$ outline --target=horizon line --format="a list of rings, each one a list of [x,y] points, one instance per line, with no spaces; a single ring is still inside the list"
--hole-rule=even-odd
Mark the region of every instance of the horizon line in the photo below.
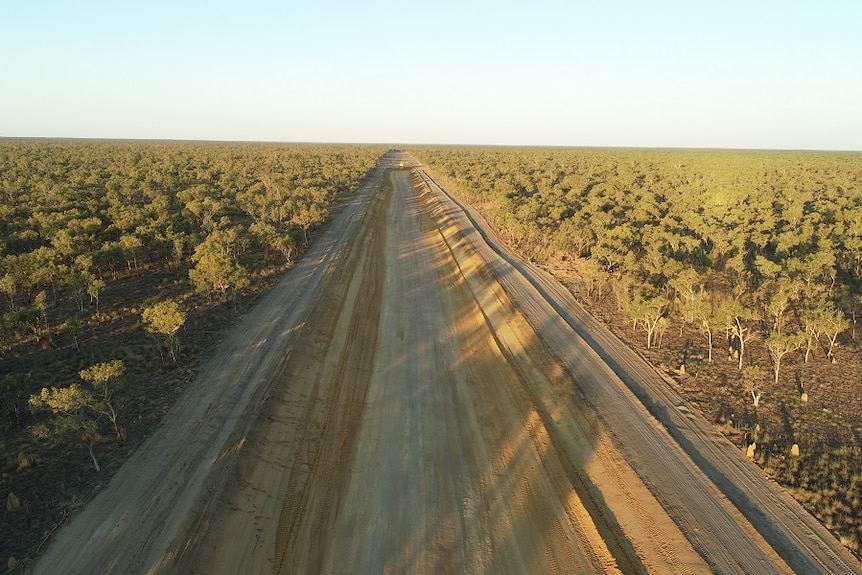
[[[500,148],[567,149],[602,150],[644,150],[667,151],[723,151],[756,152],[811,153],[846,153],[851,154],[862,153],[862,149],[838,148],[787,148],[715,146],[699,146],[673,145],[669,146],[651,145],[601,145],[579,144],[513,144],[491,143],[447,143],[437,142],[425,143],[409,142],[335,141],[313,140],[269,140],[186,138],[136,137],[68,136],[14,136],[0,135],[0,141],[21,140],[40,141],[70,141],[152,143],[192,143],[237,144],[304,145],[360,146],[403,147]]]

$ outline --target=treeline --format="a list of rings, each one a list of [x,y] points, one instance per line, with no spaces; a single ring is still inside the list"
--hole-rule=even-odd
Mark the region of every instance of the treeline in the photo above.
[[[14,430],[23,424],[22,414],[43,408],[62,414],[103,422],[96,427],[89,420],[83,428],[93,438],[97,430],[110,428],[122,439],[110,388],[119,385],[125,366],[90,390],[78,377],[56,382],[40,373],[40,380],[11,368],[12,360],[30,352],[37,354],[56,347],[78,348],[83,329],[116,320],[118,315],[136,309],[138,329],[156,334],[164,341],[163,359],[177,360],[177,333],[187,318],[183,303],[189,295],[180,288],[167,296],[159,281],[149,282],[149,293],[118,294],[124,300],[104,302],[103,294],[132,277],[173,277],[213,302],[232,302],[264,269],[287,264],[308,244],[310,230],[324,222],[336,197],[357,187],[385,150],[376,147],[350,146],[164,142],[34,140],[0,140],[0,401],[8,418],[2,429]],[[108,365],[117,355],[92,362]],[[103,342],[102,350],[110,353],[112,342]]]
[[[190,266],[190,279],[199,291],[228,297],[248,284],[249,269],[240,264],[243,254],[259,247],[290,262],[298,246],[308,243],[307,230],[325,220],[331,200],[337,193],[354,189],[380,156],[382,150],[355,146],[298,146],[254,144],[221,144],[0,140],[0,290],[4,300],[0,340],[6,349],[25,334],[39,339],[50,336],[52,326],[64,324],[67,318],[50,318],[49,308],[61,298],[75,298],[82,313],[88,299],[98,307],[100,290],[120,273],[140,273],[145,266]]]
[[[859,551],[862,540],[862,432],[857,326],[862,307],[862,154],[735,151],[468,148],[418,148],[410,151],[455,191],[480,210],[508,243],[530,258],[549,267],[573,267],[579,280],[576,289],[587,307],[617,323],[618,332],[634,338],[656,364],[670,363],[684,389],[691,389],[704,412],[750,456],[805,502],[850,548]]]
[[[226,330],[245,294],[258,293],[274,282],[306,246],[339,200],[357,188],[386,150],[371,146],[0,139],[0,496],[6,500],[6,511],[0,510],[0,552],[10,567],[31,556],[72,508],[86,500],[105,479],[95,470],[115,469],[169,407],[217,336]]]
[[[773,355],[772,374],[777,381],[786,348],[802,349],[807,359],[821,339],[832,359],[838,335],[855,326],[860,312],[862,265],[862,155],[738,152],[554,150],[503,150],[479,149],[420,150],[416,154],[463,192],[483,202],[494,226],[514,245],[537,259],[578,258],[584,293],[589,298],[612,289],[620,306],[643,331],[646,348],[659,344],[662,332],[672,323],[696,323],[704,330],[703,348],[711,359],[716,334],[730,333],[740,369],[745,365],[745,344],[754,332],[765,334]]]

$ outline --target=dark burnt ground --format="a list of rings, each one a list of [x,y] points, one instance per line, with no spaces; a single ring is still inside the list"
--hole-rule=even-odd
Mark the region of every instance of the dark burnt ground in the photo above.
[[[0,496],[5,502],[11,492],[20,501],[20,508],[10,511],[5,503],[0,509],[0,570],[17,563],[16,571],[25,570],[58,527],[66,523],[71,515],[93,498],[110,480],[116,470],[152,432],[219,343],[239,320],[290,267],[274,252],[251,251],[241,255],[240,261],[250,272],[252,285],[232,302],[196,294],[188,278],[188,268],[173,269],[166,264],[150,263],[135,273],[127,270],[116,276],[100,294],[100,315],[87,299],[77,350],[73,336],[62,325],[53,327],[50,341],[25,340],[0,355],[0,379],[8,374],[31,374],[30,393],[38,393],[42,387],[65,386],[80,380],[78,372],[99,362],[122,359],[126,368],[125,378],[133,384],[132,393],[120,409],[120,423],[127,432],[127,441],[120,446],[107,419],[99,422],[100,437],[94,449],[102,471],[96,473],[84,443],[76,435],[52,433],[53,416],[43,410],[31,410],[25,397],[18,402],[21,424],[12,425],[4,407],[0,416]],[[179,335],[181,348],[176,363],[170,361],[159,338],[146,332],[141,319],[142,303],[155,296],[159,299],[173,298],[182,302],[189,315]],[[48,317],[68,317],[78,304],[74,301],[60,300],[48,310]],[[329,212],[334,215],[347,199],[346,194],[332,205]],[[322,228],[309,230],[310,243],[322,232]]]
[[[790,353],[782,361],[778,385],[774,383],[771,358],[764,344],[765,334],[758,334],[745,345],[744,366],[755,365],[760,368],[759,388],[762,393],[758,406],[754,407],[749,384],[738,369],[723,331],[714,335],[713,362],[707,362],[707,340],[696,325],[672,323],[663,335],[660,348],[645,349],[646,334],[642,329],[633,330],[631,321],[618,310],[613,294],[607,293],[598,301],[579,298],[588,310],[609,326],[615,333],[672,379],[685,398],[700,410],[708,420],[745,454],[751,442],[757,443],[753,460],[770,476],[789,491],[848,547],[858,554],[862,540],[862,354],[862,328],[854,335],[852,328],[839,337],[835,364],[826,357],[826,348],[822,345],[812,350],[808,363],[804,363],[804,348]],[[793,444],[799,445],[799,456],[792,455]],[[807,402],[802,399],[802,392],[807,393]]]

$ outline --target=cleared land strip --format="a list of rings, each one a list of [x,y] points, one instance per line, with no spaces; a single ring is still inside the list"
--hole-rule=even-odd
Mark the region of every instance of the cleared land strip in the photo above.
[[[733,462],[716,461],[698,442],[721,443],[706,423],[641,382],[637,355],[603,358],[615,345],[585,319],[567,292],[510,254],[421,170],[383,169],[413,164],[409,156],[391,152],[308,254],[217,350],[208,366],[154,434],[95,501],[65,527],[35,569],[40,573],[709,573],[785,573],[794,571],[862,572],[847,552],[817,541],[826,530],[804,523],[813,540],[797,546],[787,516],[758,518],[732,498],[719,480],[736,481],[740,473]],[[762,484],[734,483],[740,489],[767,489],[747,501],[790,500],[764,480]],[[670,429],[655,407],[666,405],[697,433]]]
[[[195,531],[215,505],[213,498],[225,491],[228,473],[237,470],[238,455],[244,453],[270,402],[271,393],[297,342],[306,337],[309,313],[333,282],[332,277],[350,253],[348,249],[374,206],[384,170],[378,168],[308,253],[215,350],[199,376],[164,419],[160,428],[143,444],[114,477],[109,485],[59,533],[35,566],[35,573],[172,573],[175,556],[196,543]],[[236,550],[259,545],[253,541],[236,541]]]
[[[470,211],[425,172],[420,172],[423,182],[454,205],[447,208],[459,230],[481,236],[470,243],[482,250],[482,257],[495,264],[495,273],[507,290],[519,294],[518,301],[547,344],[574,375],[580,393],[606,425],[640,477],[644,479],[699,552],[715,568],[726,573],[736,563],[739,572],[769,572],[768,560],[755,554],[740,532],[753,528],[760,537],[753,539],[759,547],[764,541],[796,572],[859,573],[862,569],[858,561],[815,518],[743,456],[695,410],[691,408],[660,374],[582,308],[558,282],[505,248],[504,244],[479,215]],[[610,383],[624,383],[660,425],[649,425],[650,417],[638,416],[641,406],[624,399],[626,390]],[[726,497],[737,509],[726,514],[717,506]],[[737,512],[742,512],[750,527],[741,524]],[[697,472],[691,471],[686,459],[695,464]],[[673,442],[662,439],[668,434]]]

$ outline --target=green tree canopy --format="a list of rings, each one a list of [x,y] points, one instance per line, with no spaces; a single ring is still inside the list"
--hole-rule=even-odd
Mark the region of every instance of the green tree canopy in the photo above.
[[[157,302],[145,307],[142,312],[142,318],[148,332],[164,336],[171,361],[176,361],[178,352],[178,342],[177,333],[184,325],[187,317],[187,313],[179,302],[171,300]]]

